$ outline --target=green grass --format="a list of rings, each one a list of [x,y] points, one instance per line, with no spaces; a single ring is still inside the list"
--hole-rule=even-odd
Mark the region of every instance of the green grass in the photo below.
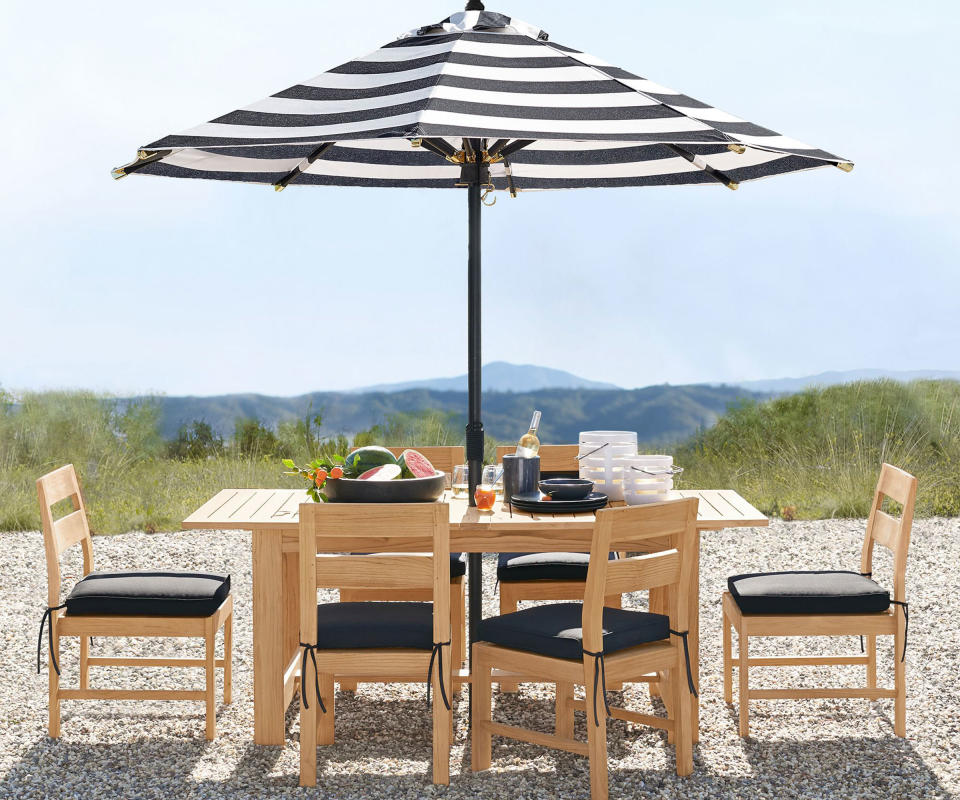
[[[960,383],[953,381],[917,381],[906,385],[892,381],[872,381],[811,390],[762,403],[751,403],[732,408],[712,427],[673,449],[676,462],[686,467],[682,486],[734,488],[766,514],[798,518],[859,517],[867,515],[881,463],[887,462],[901,467],[918,477],[917,515],[960,516]]]
[[[130,405],[84,392],[44,392],[12,398],[0,393],[0,530],[31,530],[40,527],[34,482],[39,475],[65,463],[74,463],[84,487],[92,529],[98,533],[179,529],[180,520],[224,487],[301,487],[299,480],[283,475],[281,456],[303,463],[332,450],[343,451],[353,445],[375,443],[412,446],[462,443],[462,431],[451,414],[439,411],[390,415],[383,424],[358,434],[352,442],[319,438],[316,415],[269,431],[251,420],[239,420],[233,437],[224,443],[199,424],[185,429],[174,443],[160,437],[158,408],[149,402]],[[767,514],[797,519],[866,515],[881,462],[887,461],[907,469],[919,478],[918,515],[960,516],[960,382],[920,381],[909,384],[879,381],[813,390],[763,403],[748,403],[731,408],[715,426],[669,449],[686,469],[680,486],[735,489]],[[487,458],[492,460],[497,441],[487,440]]]

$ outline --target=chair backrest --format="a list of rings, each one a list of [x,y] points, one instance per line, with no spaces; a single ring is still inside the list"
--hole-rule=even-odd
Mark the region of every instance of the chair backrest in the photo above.
[[[882,467],[868,519],[861,559],[861,573],[871,574],[874,544],[881,544],[893,553],[894,589],[893,599],[901,602],[905,600],[906,561],[909,547],[917,488],[917,479],[905,471],[884,462]],[[889,498],[900,505],[902,510],[899,518],[894,517],[881,509],[885,498]]]
[[[452,476],[453,468],[465,463],[465,446],[427,446],[414,448],[430,461],[437,470],[445,472],[448,476]],[[387,447],[397,458],[408,447]]]
[[[579,463],[577,459],[579,452],[579,445],[542,445],[539,452],[541,473],[556,473],[579,474]],[[496,450],[496,456],[499,464],[505,454],[514,454],[516,449],[515,445],[508,446],[498,446]]]
[[[81,544],[83,555],[83,574],[87,576],[93,569],[93,552],[85,505],[77,476],[72,464],[68,464],[43,476],[36,481],[44,540],[48,581],[48,606],[58,606],[61,581],[59,559],[64,552],[77,543]],[[53,508],[56,504],[68,499],[72,501],[73,511],[58,519],[54,519]]]
[[[667,606],[671,629],[685,632],[689,625],[689,599],[696,561],[696,525],[698,501],[695,497],[660,503],[602,510],[597,513],[585,591],[582,618],[584,651],[599,652],[603,649],[602,613],[605,597],[667,586]],[[611,551],[641,551],[646,555],[607,561]]]
[[[433,593],[433,626],[434,642],[447,642],[450,638],[450,608],[449,506],[444,503],[376,504],[305,503],[300,506],[299,548],[300,566],[300,623],[301,641],[307,644],[316,644],[317,588],[358,589],[430,589]]]

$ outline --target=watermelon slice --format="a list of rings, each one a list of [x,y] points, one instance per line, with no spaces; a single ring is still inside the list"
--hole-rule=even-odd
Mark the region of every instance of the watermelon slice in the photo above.
[[[407,449],[402,452],[397,462],[401,469],[403,478],[421,478],[432,477],[436,475],[437,471],[428,459],[419,452],[413,449]]]
[[[359,480],[386,481],[392,480],[398,478],[401,474],[401,468],[396,464],[387,464],[367,470],[359,476]]]

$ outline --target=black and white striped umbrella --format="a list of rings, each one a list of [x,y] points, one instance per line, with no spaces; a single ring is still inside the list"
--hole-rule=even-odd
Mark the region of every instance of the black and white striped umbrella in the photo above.
[[[469,0],[466,11],[408,33],[364,57],[339,66],[242,109],[144,146],[135,161],[114,171],[115,178],[133,174],[262,183],[277,187],[309,185],[446,188],[465,188],[468,201],[468,388],[467,458],[470,463],[470,502],[481,470],[484,440],[481,418],[480,277],[480,223],[483,192],[579,188],[698,184],[736,186],[749,180],[826,166],[853,169],[850,161],[764,128],[551,40],[545,31],[502,14],[486,11],[479,0]],[[481,615],[480,555],[470,557],[470,637]]]
[[[455,14],[440,23],[413,30],[367,56],[349,62],[236,111],[144,146],[135,162],[114,172],[119,177],[131,173],[288,185],[319,185],[452,188],[462,184],[459,162],[472,158],[469,139],[480,140],[486,188],[517,190],[722,183],[732,188],[747,180],[831,165],[850,170],[849,161],[742,119],[574,49],[553,42],[544,31],[504,15],[478,9]]]

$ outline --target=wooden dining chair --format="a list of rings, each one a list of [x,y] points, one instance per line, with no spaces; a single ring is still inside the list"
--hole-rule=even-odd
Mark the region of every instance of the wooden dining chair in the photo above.
[[[693,771],[691,697],[695,691],[687,641],[691,584],[695,580],[697,499],[685,499],[670,502],[598,511],[582,603],[562,603],[541,605],[483,620],[478,627],[478,640],[473,646],[472,770],[487,770],[491,764],[493,734],[568,751],[589,757],[592,800],[607,799],[606,716],[667,730],[674,742],[677,775],[688,775]],[[556,718],[554,735],[491,721],[493,669],[507,670],[531,681],[556,683]],[[645,681],[650,673],[658,673],[668,714],[665,718],[607,706],[606,681]],[[657,594],[666,615],[605,607],[604,597],[643,589]],[[574,738],[574,709],[587,712],[587,743]],[[609,561],[610,551],[651,551],[645,555]],[[574,701],[574,684],[584,685],[585,701]]]
[[[214,740],[216,727],[215,690],[215,668],[223,668],[224,704],[232,702],[232,599],[229,576],[164,570],[126,571],[94,571],[93,547],[83,497],[73,465],[67,465],[37,479],[48,579],[48,605],[41,624],[37,664],[39,674],[44,624],[48,623],[49,720],[48,727],[50,738],[60,737],[60,705],[62,700],[112,700],[123,699],[204,701],[207,739]],[[205,669],[206,685],[204,690],[150,690],[90,689],[89,672],[91,666],[172,667]],[[92,637],[199,637],[205,641],[205,658],[90,657],[89,652]],[[79,689],[60,688],[60,639],[65,636],[80,637]],[[82,546],[83,576],[61,604],[60,556],[75,544]],[[70,499],[74,511],[55,520],[53,507]],[[224,658],[215,657],[215,638],[222,627],[224,632]]]
[[[465,583],[466,561],[463,553],[450,553],[450,603],[453,653],[457,655],[460,666],[466,660],[466,598]],[[340,589],[341,602],[360,601],[384,601],[389,600],[432,601],[432,590],[409,589],[405,590],[363,589]],[[415,448],[421,453],[439,470],[451,477],[455,466],[465,463],[465,450],[463,446],[428,446]],[[339,686],[343,691],[355,691],[357,687],[356,681],[346,681]],[[407,447],[387,447],[397,458]],[[455,678],[455,687],[459,688],[459,683]]]
[[[722,597],[723,621],[724,694],[726,703],[733,704],[733,668],[739,669],[739,733],[743,738],[749,736],[749,700],[767,699],[848,698],[894,698],[895,713],[894,730],[898,737],[906,736],[906,685],[905,662],[908,616],[905,586],[906,566],[918,480],[899,468],[883,463],[867,523],[859,573],[840,571],[797,571],[735,575],[728,578],[728,590]],[[749,689],[749,667],[865,664],[866,688]],[[867,643],[865,656],[749,657],[750,637],[793,636],[851,636],[865,637]],[[894,689],[877,688],[877,639],[878,634],[894,636]],[[893,597],[871,578],[874,544],[884,546],[893,553]],[[887,498],[900,506],[899,518],[882,509]],[[738,655],[732,655],[732,630],[738,633]]]
[[[446,503],[412,504],[301,504],[299,547],[300,583],[301,709],[300,716],[300,785],[316,786],[318,744],[333,745],[335,712],[334,683],[345,679],[384,682],[426,681],[428,698],[433,691],[433,783],[448,784],[452,719],[449,691],[451,686],[449,507]],[[387,590],[429,592],[431,602],[344,602],[317,604],[317,588],[366,589],[372,585]]]
[[[578,600],[582,598],[587,572],[588,555],[583,553],[499,553],[498,557],[497,576],[501,614],[513,613],[522,601]],[[543,445],[540,449],[541,477],[574,477],[579,476],[578,445]],[[501,692],[517,692],[517,682],[503,680],[498,684]],[[498,464],[504,456],[515,452],[515,446],[499,446],[496,452]],[[604,601],[610,607],[621,607],[621,595],[612,595]]]

